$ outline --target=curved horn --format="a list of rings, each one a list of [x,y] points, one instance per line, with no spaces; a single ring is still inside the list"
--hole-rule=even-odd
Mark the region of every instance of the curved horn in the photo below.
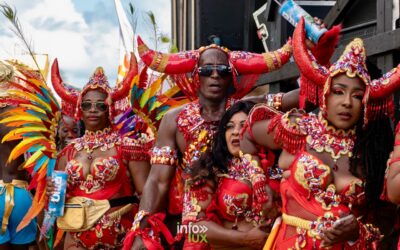
[[[61,98],[62,99],[67,102],[75,105],[76,104],[78,99],[76,95],[72,93],[67,89],[65,87],[62,79],[59,72],[58,61],[59,60],[55,59],[52,66],[51,73],[51,80],[53,87],[56,92]]]
[[[371,82],[370,91],[370,98],[375,99],[380,99],[385,98],[392,94],[398,89],[400,88],[400,64],[395,68],[393,69],[387,73],[383,75],[380,79],[374,80]]]
[[[340,35],[340,33],[342,29],[340,24],[334,26],[323,34],[316,45],[311,49],[312,53],[318,62],[322,65],[326,67],[330,67],[330,60],[335,50],[335,48],[339,41]]]
[[[164,73],[169,74],[179,74],[183,73],[192,72],[197,64],[198,58],[198,54],[196,55],[194,51],[190,51],[179,53],[168,54],[155,51],[148,48],[146,44],[145,45],[140,36],[139,35],[137,39],[138,47],[138,51],[141,58],[147,66],[153,70]]]
[[[295,29],[293,37],[294,40],[293,45],[293,53],[295,61],[302,75],[313,82],[313,83],[318,85],[323,86],[328,76],[328,72],[326,68],[318,64],[315,59],[313,60],[308,52],[305,41],[306,37],[305,35],[304,22],[304,18],[301,18]]]
[[[113,102],[120,100],[127,96],[128,96],[131,85],[133,79],[138,73],[138,66],[136,58],[134,54],[135,53],[131,53],[129,70],[126,75],[120,87],[113,92],[112,95]]]
[[[285,64],[286,64],[291,56],[292,52],[292,42],[290,38],[287,43],[283,47],[276,51],[263,53],[262,54],[245,52],[239,51],[234,51],[230,52],[230,59],[232,64],[239,74],[258,74],[267,73],[281,68]]]

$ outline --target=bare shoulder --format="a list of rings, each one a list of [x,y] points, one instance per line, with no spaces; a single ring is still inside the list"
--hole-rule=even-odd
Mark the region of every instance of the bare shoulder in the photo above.
[[[168,111],[167,112],[164,116],[163,119],[164,121],[164,119],[170,121],[173,119],[174,121],[176,118],[183,109],[184,111],[184,108],[188,105],[186,104],[181,106],[180,106],[172,109]]]
[[[160,126],[159,131],[161,131],[161,132],[166,129],[171,130],[176,130],[176,122],[175,122],[179,114],[187,105],[187,104],[181,106],[170,110],[163,116]]]
[[[175,140],[178,129],[177,125],[176,120],[180,112],[184,109],[186,105],[181,106],[168,111],[164,116],[162,119],[158,132],[156,144],[158,146],[174,146],[175,148]]]

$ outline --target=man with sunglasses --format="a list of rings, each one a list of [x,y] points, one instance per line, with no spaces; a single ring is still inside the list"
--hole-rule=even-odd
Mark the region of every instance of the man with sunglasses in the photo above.
[[[160,216],[156,212],[164,212],[167,207],[167,217],[165,222],[174,235],[180,222],[184,204],[183,190],[187,176],[193,164],[211,144],[218,124],[226,109],[230,107],[236,100],[244,96],[251,88],[257,78],[247,78],[246,84],[241,84],[246,75],[265,73],[279,68],[288,61],[291,54],[291,46],[290,41],[278,51],[261,54],[238,51],[231,52],[227,49],[214,44],[197,50],[168,55],[150,50],[139,38],[138,43],[139,54],[144,62],[154,70],[170,74],[180,74],[181,79],[186,79],[178,83],[187,97],[193,101],[185,105],[167,112],[161,122],[156,144],[152,151],[151,160],[152,168],[145,185],[139,210],[129,236],[128,234],[125,246],[129,247],[133,245],[132,249],[145,249],[160,244],[157,233],[164,231],[154,225],[154,220]],[[170,245],[174,242],[167,231],[164,235]],[[237,74],[243,74],[241,82],[237,79]],[[187,77],[188,72],[191,76]]]

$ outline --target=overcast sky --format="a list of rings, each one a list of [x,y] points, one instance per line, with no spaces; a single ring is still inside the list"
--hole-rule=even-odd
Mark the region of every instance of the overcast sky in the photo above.
[[[118,65],[119,51],[119,32],[118,21],[113,0],[4,0],[9,4],[15,7],[22,26],[26,35],[30,40],[36,53],[44,53],[49,54],[51,64],[57,56],[63,80],[81,88],[86,83],[97,66],[103,66],[111,84],[115,83]],[[152,10],[156,17],[160,32],[171,36],[171,13],[170,0],[121,0],[129,18],[129,2],[135,5],[142,13],[139,17],[137,31],[151,47],[153,47],[149,24],[145,16],[145,12]],[[9,22],[1,15],[0,20],[0,59],[12,58],[27,51],[10,29]],[[166,46],[160,50],[167,50]]]

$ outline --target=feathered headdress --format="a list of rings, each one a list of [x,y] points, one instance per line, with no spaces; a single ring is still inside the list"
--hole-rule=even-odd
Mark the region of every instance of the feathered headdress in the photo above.
[[[51,176],[55,166],[57,153],[55,141],[56,131],[61,114],[59,105],[55,98],[48,88],[42,77],[31,70],[27,69],[20,65],[14,64],[18,72],[18,76],[13,80],[9,82],[11,88],[7,91],[8,99],[17,105],[11,109],[1,114],[1,123],[13,128],[2,138],[2,142],[17,140],[21,141],[13,149],[9,155],[8,162],[12,161],[27,153],[29,156],[22,166],[22,168],[28,170],[32,178],[29,187],[36,189],[31,207],[18,226],[17,232],[28,225],[32,219],[36,217],[43,208],[46,201],[46,176]]]

